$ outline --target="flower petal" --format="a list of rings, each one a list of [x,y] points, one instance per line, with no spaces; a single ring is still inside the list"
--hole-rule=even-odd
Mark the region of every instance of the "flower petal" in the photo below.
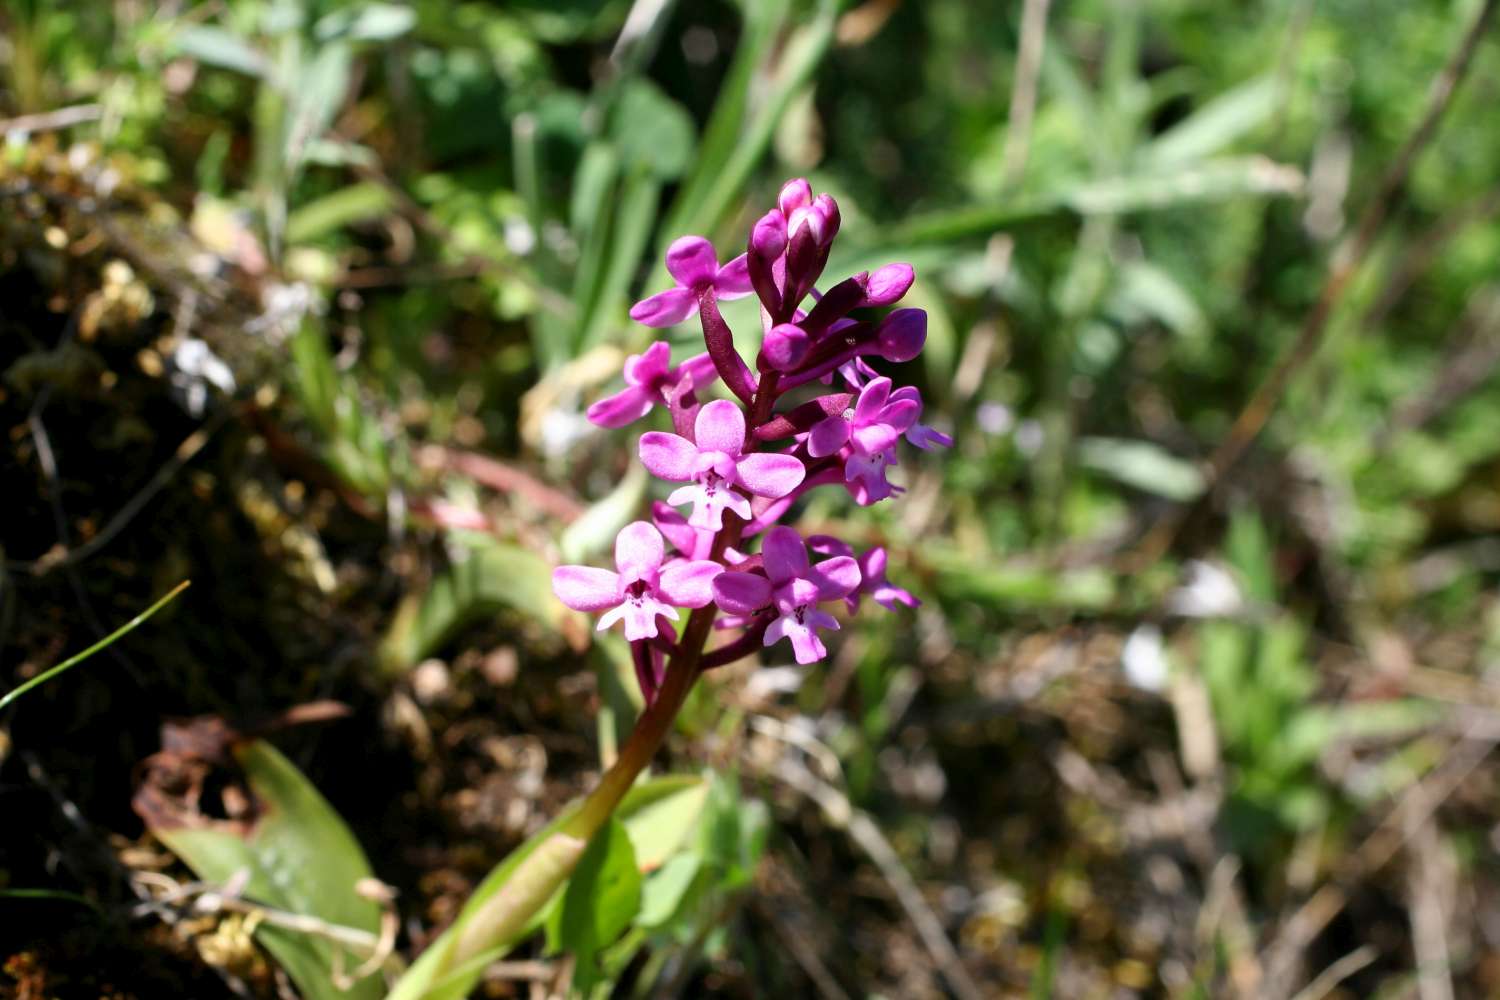
[[[903,297],[914,281],[914,271],[909,263],[892,263],[879,268],[868,276],[864,306],[875,307],[890,305]]]
[[[746,254],[742,254],[727,263],[718,270],[713,283],[717,297],[721,300],[731,300],[741,298],[749,294],[753,289],[748,267],[748,259]]]
[[[859,566],[855,559],[847,556],[837,556],[812,566],[806,576],[817,585],[820,598],[825,601],[838,599],[846,596],[860,586],[862,578]]]
[[[671,604],[691,608],[701,608],[714,600],[713,580],[725,570],[721,564],[710,560],[673,560],[661,570],[658,592]]]
[[[853,556],[854,550],[849,544],[835,537],[828,535],[813,535],[807,537],[806,542],[808,547],[812,552],[825,555],[842,556]],[[883,549],[872,549],[871,552],[878,551],[883,551]]]
[[[630,310],[631,318],[647,326],[659,328],[672,326],[683,321],[697,309],[697,298],[690,289],[678,287],[663,291],[638,302]]]
[[[688,481],[694,478],[698,452],[693,443],[675,434],[664,432],[648,432],[642,435],[639,444],[639,456],[643,464],[655,475],[671,481]]]
[[[661,501],[653,501],[651,509],[652,519],[656,527],[671,544],[688,558],[693,558],[698,546],[698,532],[689,526],[685,517],[670,505]]]
[[[722,609],[733,614],[751,614],[768,604],[771,597],[771,585],[764,577],[754,574],[735,571],[726,571],[716,576],[712,584],[715,603]]]
[[[681,286],[695,291],[713,283],[719,269],[715,252],[710,241],[700,236],[683,236],[674,241],[668,249],[665,262],[668,270]]]
[[[629,356],[624,365],[623,375],[628,385],[650,384],[665,375],[670,367],[670,347],[666,341],[657,341],[650,345],[642,354]]]
[[[808,556],[804,542],[796,530],[782,526],[777,526],[767,531],[762,546],[762,553],[767,575],[772,582],[779,585],[793,579],[806,576],[809,568]]]
[[[620,602],[622,593],[622,585],[618,574],[601,568],[569,565],[555,568],[552,578],[554,594],[567,606],[577,611],[592,612],[611,607]]]
[[[868,425],[857,427],[853,430],[851,437],[855,446],[855,451],[862,455],[872,455],[884,452],[899,440],[899,432],[895,428],[883,423],[873,423]]]
[[[861,392],[855,407],[854,421],[857,425],[875,422],[888,400],[892,386],[891,379],[883,376],[870,381]]]
[[[709,353],[703,353],[684,360],[678,367],[677,371],[678,379],[690,379],[693,389],[699,388],[712,382],[718,377],[717,369]]]
[[[623,527],[618,534],[615,543],[615,560],[622,584],[626,586],[640,579],[654,586],[658,578],[665,553],[662,535],[653,525],[645,521],[634,521]]]
[[[921,412],[921,403],[908,398],[889,402],[881,411],[878,419],[880,423],[890,426],[898,432],[903,432],[913,425]]]
[[[811,429],[807,443],[809,454],[813,457],[823,457],[835,453],[847,443],[850,435],[849,422],[842,415],[833,415],[820,421]]]
[[[695,436],[697,448],[700,452],[719,451],[731,456],[738,456],[742,450],[745,438],[745,419],[740,407],[730,400],[715,400],[706,404],[700,409],[695,422]]]
[[[793,456],[773,453],[754,453],[743,457],[736,464],[736,472],[741,484],[751,492],[763,497],[778,498],[791,492],[803,481],[806,471],[802,462]]]
[[[609,428],[624,427],[648,413],[653,407],[656,401],[652,392],[632,384],[620,392],[597,401],[589,407],[586,414],[589,421],[598,426]]]

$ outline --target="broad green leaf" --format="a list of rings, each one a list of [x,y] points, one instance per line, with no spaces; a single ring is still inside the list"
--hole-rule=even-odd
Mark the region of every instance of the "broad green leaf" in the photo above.
[[[660,180],[669,181],[681,176],[691,162],[695,143],[695,133],[691,117],[682,105],[667,96],[656,86],[642,79],[632,79],[625,83],[612,111],[609,133],[617,150],[627,167],[643,168]]]
[[[703,866],[703,856],[692,852],[675,854],[646,879],[642,888],[641,908],[635,922],[638,926],[648,929],[657,929],[669,923],[678,911]]]
[[[1116,601],[1117,579],[1103,568],[1060,570],[1037,566],[997,566],[976,564],[971,553],[949,550],[937,550],[927,555],[936,570],[938,588],[949,597],[993,602],[1008,608],[1060,608],[1078,610],[1101,610],[1109,607]]]
[[[263,77],[269,68],[265,56],[248,41],[226,30],[208,25],[191,25],[181,29],[173,36],[172,45],[177,52],[205,64],[257,77]]]
[[[1180,165],[1218,153],[1268,120],[1275,109],[1276,85],[1272,78],[1266,77],[1250,81],[1217,97],[1154,139],[1144,150],[1144,160],[1155,166]]]
[[[399,608],[381,647],[381,662],[388,671],[408,668],[427,656],[469,623],[508,608],[524,613],[536,622],[556,629],[564,610],[551,591],[551,563],[535,552],[480,536],[466,536],[467,546],[452,566],[434,579],[424,594],[410,596]]]
[[[335,11],[321,18],[314,27],[314,35],[321,42],[343,39],[358,42],[377,42],[388,41],[409,32],[416,24],[416,13],[411,8],[390,3],[371,2]]]
[[[1078,446],[1078,457],[1081,465],[1137,489],[1176,501],[1190,500],[1200,495],[1205,485],[1203,474],[1195,464],[1171,454],[1152,442],[1094,437],[1082,439]]]
[[[989,235],[1020,224],[1067,212],[1083,215],[1114,214],[1158,210],[1199,201],[1229,200],[1242,197],[1299,194],[1303,188],[1304,177],[1296,168],[1258,156],[1218,158],[1175,169],[1092,180],[1075,181],[1038,196],[917,216],[897,227],[890,235],[892,242],[919,243],[946,242]]]
[[[582,968],[594,966],[596,953],[615,941],[639,911],[641,897],[641,877],[630,836],[619,819],[612,819],[591,841],[570,878],[562,899],[548,924],[549,945],[574,954]]]
[[[377,218],[387,213],[393,204],[393,197],[387,188],[373,182],[360,182],[341,189],[305,205],[290,214],[287,221],[286,237],[291,244],[311,241],[354,223]]]
[[[247,832],[221,824],[198,828],[162,825],[152,831],[204,881],[222,883],[244,870],[250,874],[242,894],[248,899],[276,909],[376,935],[380,917],[378,905],[355,894],[355,883],[372,876],[369,865],[352,833],[320,793],[283,755],[262,740],[236,746],[235,756],[242,767],[251,793],[262,810]],[[254,932],[308,1000],[377,1000],[385,994],[379,974],[372,974],[345,991],[333,984],[333,971],[354,969],[366,956],[348,954],[327,939],[264,924]]]
[[[685,843],[697,829],[708,798],[710,785],[702,778],[687,776],[662,777],[646,786],[652,789],[652,797],[640,796],[632,805],[632,810],[624,820],[624,826],[633,844],[638,867],[643,871],[651,871],[659,867]]]
[[[474,918],[506,885],[518,866],[572,819],[578,808],[577,802],[562,811],[552,822],[517,848],[489,873],[467,902],[456,921],[429,946],[396,985],[388,1000],[460,1000],[469,995],[488,964],[503,957],[516,942],[504,942],[455,967],[445,968],[446,957]],[[627,832],[632,816],[650,806],[683,793],[704,782],[697,776],[669,775],[639,783],[627,793],[615,813],[615,818],[626,825]],[[528,926],[534,930],[537,920]]]
[[[608,495],[591,505],[585,513],[565,529],[560,540],[561,555],[564,562],[577,563],[598,554],[610,551],[616,536],[623,526],[633,520],[640,510],[648,482],[644,467],[633,464],[624,477]]]

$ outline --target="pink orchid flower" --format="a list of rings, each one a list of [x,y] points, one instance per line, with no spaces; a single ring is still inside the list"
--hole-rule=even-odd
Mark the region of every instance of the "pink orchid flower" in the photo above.
[[[637,521],[625,526],[617,536],[615,547],[616,572],[588,566],[561,566],[553,571],[553,589],[558,598],[571,609],[587,612],[605,611],[596,628],[604,630],[623,619],[626,638],[632,641],[658,636],[657,615],[679,621],[677,607],[700,608],[712,602],[712,581],[724,568],[715,561],[679,559],[664,563],[665,549],[661,533],[647,521]]]
[[[739,407],[729,400],[716,400],[701,407],[695,421],[695,443],[673,433],[649,432],[640,437],[639,456],[650,472],[666,480],[690,484],[675,490],[666,500],[672,507],[691,502],[695,505],[688,523],[694,527],[716,532],[723,528],[722,513],[727,508],[748,521],[752,515],[749,501],[736,487],[761,497],[778,498],[798,487],[806,473],[802,462],[793,456],[773,453],[743,454],[746,431],[745,418]]]
[[[857,558],[861,576],[860,586],[844,598],[851,614],[858,611],[862,596],[869,596],[878,604],[894,612],[899,604],[911,608],[919,607],[922,602],[908,591],[892,584],[886,578],[888,558],[886,550],[878,546],[870,549]],[[826,535],[814,535],[807,539],[808,547],[814,552],[827,555],[854,557],[854,549],[842,540]]]
[[[861,391],[855,406],[844,414],[831,416],[812,426],[807,439],[808,453],[816,458],[834,454],[847,447],[849,452],[845,462],[845,479],[850,482],[859,481],[872,501],[890,497],[892,489],[885,476],[885,467],[894,461],[893,447],[920,413],[920,403],[908,398],[892,398],[890,378],[878,377],[867,383]]]
[[[844,598],[859,587],[861,580],[859,566],[852,557],[840,555],[812,566],[804,540],[792,528],[774,527],[767,532],[761,549],[766,576],[729,570],[715,578],[713,586],[717,606],[733,615],[749,615],[770,604],[778,613],[765,632],[763,644],[768,647],[783,638],[790,639],[798,664],[808,664],[828,655],[816,629],[839,630],[837,619],[815,607],[818,603]]]
[[[635,304],[630,311],[631,318],[650,327],[669,327],[681,322],[697,311],[700,295],[710,288],[718,299],[729,300],[743,297],[753,290],[744,253],[720,267],[710,241],[698,236],[684,236],[673,242],[666,253],[666,267],[677,283],[675,287],[651,296]]]
[[[718,376],[713,362],[706,352],[687,359],[675,367],[670,365],[670,347],[665,341],[657,341],[641,354],[628,356],[623,371],[626,389],[591,404],[586,417],[597,426],[613,428],[623,427],[646,415],[656,404],[667,405],[666,391],[676,387],[684,380],[688,380],[694,390],[710,383]]]

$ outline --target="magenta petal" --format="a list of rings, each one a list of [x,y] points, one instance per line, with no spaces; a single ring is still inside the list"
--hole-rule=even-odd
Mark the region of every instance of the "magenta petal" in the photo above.
[[[717,562],[709,560],[673,560],[662,569],[658,589],[662,596],[671,604],[691,608],[701,608],[712,602],[714,598],[713,580],[724,571],[724,567]]]
[[[720,608],[733,614],[751,614],[768,604],[771,597],[771,585],[765,578],[755,574],[732,571],[725,571],[714,578],[712,585],[715,601]]]
[[[915,446],[924,450],[929,450],[940,447],[945,448],[952,447],[954,440],[950,435],[921,424],[914,424],[906,432],[907,439]]]
[[[842,416],[836,415],[821,420],[811,429],[807,443],[809,454],[813,457],[823,457],[835,453],[847,443],[850,435],[849,423]]]
[[[635,521],[628,524],[618,532],[615,544],[615,557],[617,568],[625,586],[641,579],[654,586],[665,555],[662,534],[647,521]]]
[[[632,385],[614,395],[598,400],[588,408],[586,415],[591,422],[598,426],[610,428],[624,427],[643,416],[653,408],[655,401],[652,393],[638,386]]]
[[[690,289],[680,287],[663,291],[636,303],[630,310],[631,318],[647,326],[659,328],[672,326],[683,321],[695,311],[698,305],[697,298]]]
[[[806,576],[809,566],[806,548],[800,536],[794,529],[778,526],[767,531],[762,546],[763,561],[768,576],[773,583],[779,585],[793,579]]]
[[[618,574],[600,568],[581,566],[562,566],[554,569],[552,579],[554,592],[561,602],[575,610],[590,612],[598,611],[617,605],[621,599],[621,582]]]
[[[914,271],[910,264],[902,263],[894,263],[882,267],[870,274],[866,285],[865,306],[874,307],[890,305],[903,297],[914,281]]]
[[[648,432],[642,435],[639,444],[639,455],[642,462],[653,474],[668,480],[682,482],[692,480],[695,476],[698,450],[692,443],[675,434],[663,432]]]
[[[883,424],[890,426],[900,433],[912,426],[921,412],[921,404],[916,401],[908,398],[888,403],[882,410],[878,419]]]
[[[857,452],[864,455],[871,455],[883,452],[899,440],[899,432],[891,426],[881,423],[858,427],[853,430],[851,436]]]
[[[744,297],[754,290],[748,268],[748,259],[746,254],[741,254],[719,269],[714,279],[714,286],[717,297],[722,300],[730,300]]]
[[[859,587],[862,579],[859,566],[855,559],[847,556],[837,556],[812,566],[807,575],[817,586],[821,600],[833,600],[844,597]]]
[[[695,423],[695,434],[697,449],[701,452],[718,451],[730,456],[738,456],[742,450],[745,438],[745,418],[738,405],[728,400],[715,400],[704,405],[698,414]]]
[[[666,375],[670,367],[670,347],[666,341],[657,341],[650,345],[642,354],[629,356],[625,363],[623,373],[626,382],[630,385],[650,384]]]
[[[773,499],[785,496],[801,484],[806,472],[803,462],[793,456],[773,453],[756,453],[742,457],[736,464],[736,472],[741,484],[752,493]]]
[[[687,524],[687,520],[680,512],[662,501],[654,501],[651,508],[653,522],[665,538],[682,553],[691,557],[697,546],[698,532]]]
[[[835,537],[827,535],[812,535],[806,539],[807,546],[812,552],[824,555],[843,556],[853,557],[854,551],[849,544]],[[873,551],[879,551],[884,552],[881,548]]]
[[[671,244],[666,255],[666,267],[682,287],[696,291],[713,283],[718,269],[716,254],[710,242],[701,236],[682,236]]]
[[[685,360],[677,367],[678,379],[688,379],[694,389],[709,384],[717,378],[717,370],[710,355],[706,353],[701,353]]]
[[[808,181],[802,178],[798,178],[787,181],[783,186],[778,197],[778,206],[784,215],[790,216],[794,210],[810,205],[813,199],[811,187]]]
[[[880,377],[870,381],[861,392],[855,407],[854,420],[856,424],[867,424],[875,422],[888,401],[892,386],[891,380],[887,377]]]

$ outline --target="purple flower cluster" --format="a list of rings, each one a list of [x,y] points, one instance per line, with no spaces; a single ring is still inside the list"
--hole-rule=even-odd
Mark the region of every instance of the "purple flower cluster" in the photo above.
[[[837,203],[799,178],[784,185],[775,207],[753,224],[746,252],[721,266],[711,243],[698,236],[681,237],[667,251],[666,266],[676,285],[636,303],[630,316],[649,327],[669,327],[698,314],[707,351],[671,366],[669,345],[663,340],[625,362],[626,389],[589,407],[589,420],[604,427],[623,427],[662,405],[671,415],[674,432],[648,431],[639,438],[639,458],[653,474],[679,486],[653,508],[653,523],[637,521],[623,528],[616,541],[616,571],[568,565],[554,571],[554,590],[563,603],[578,610],[601,613],[600,630],[622,621],[648,703],[661,684],[664,656],[678,652],[678,609],[716,607],[725,614],[714,624],[744,630],[740,637],[698,658],[700,668],[717,666],[788,638],[798,664],[811,663],[828,655],[817,630],[838,630],[839,622],[819,605],[842,600],[853,613],[865,595],[887,608],[917,605],[916,597],[886,581],[884,548],[856,554],[846,542],[827,536],[804,538],[779,522],[799,497],[819,485],[842,485],[858,505],[874,504],[902,491],[886,478],[901,438],[922,449],[951,446],[952,438],[919,423],[924,404],[915,386],[897,386],[868,363],[872,357],[898,363],[915,359],[926,341],[926,313],[904,307],[871,315],[900,301],[915,280],[911,266],[897,262],[816,290],[841,222]],[[742,358],[717,303],[753,293],[759,300],[763,339],[753,371]],[[696,394],[720,378],[735,398],[701,402]],[[762,535],[759,554],[749,555],[741,548],[753,536]],[[679,554],[668,558],[664,537]]]

